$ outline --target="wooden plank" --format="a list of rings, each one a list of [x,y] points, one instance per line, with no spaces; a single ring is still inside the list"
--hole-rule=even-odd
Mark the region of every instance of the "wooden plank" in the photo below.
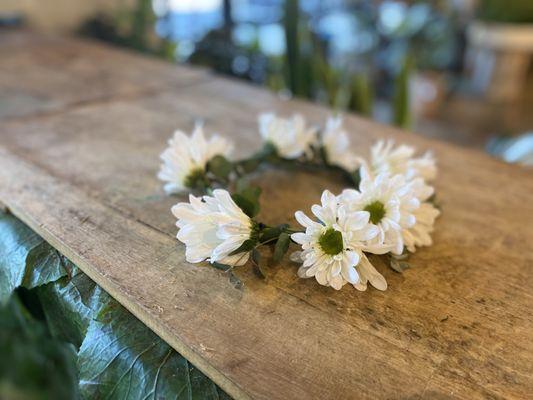
[[[205,71],[165,63],[149,58],[140,58],[128,51],[113,49],[101,45],[93,41],[49,36],[38,36],[30,32],[20,31],[0,32],[0,118],[25,116],[37,113],[52,112],[89,101],[104,100],[119,96],[134,96],[151,92],[166,87],[176,88],[209,78],[209,74]]]
[[[377,339],[355,346],[351,342],[337,343],[337,336],[358,338],[367,335],[357,327],[341,321],[272,285],[266,285],[244,271],[242,277],[247,289],[235,289],[220,272],[208,267],[200,267],[183,263],[183,249],[169,236],[131,219],[96,201],[75,187],[64,183],[5,151],[0,151],[2,160],[0,197],[9,198],[8,206],[14,213],[77,264],[92,278],[176,349],[236,398],[329,398],[333,393],[348,398],[356,392],[364,396],[372,396],[373,389],[353,374],[352,368],[382,368],[384,361],[379,351],[386,351],[394,360],[394,372],[379,379],[391,391],[409,382],[403,393],[413,394],[413,388],[423,388],[424,380],[419,376],[410,376],[407,371],[409,363],[423,364],[427,367],[424,374],[427,379],[432,368],[430,363],[383,340]],[[332,393],[329,387],[307,387],[308,381],[298,376],[303,370],[309,375],[338,384],[339,388]],[[349,359],[352,367],[335,372],[335,377],[324,376],[321,365],[334,366],[341,359]],[[307,337],[312,340],[293,348],[295,343]]]
[[[313,122],[321,122],[329,110],[300,101],[282,101],[262,90],[220,78],[209,82],[155,94],[84,105],[56,114],[0,123],[0,199],[28,224],[68,256],[147,325],[235,397],[264,399],[403,398],[528,398],[533,392],[532,296],[531,292],[533,258],[531,250],[533,216],[531,171],[501,163],[482,154],[431,141],[352,116],[346,118],[356,152],[366,148],[375,138],[388,137],[436,151],[441,172],[436,184],[443,211],[434,236],[435,246],[417,252],[412,259],[413,269],[400,276],[381,266],[390,286],[388,292],[344,290],[337,292],[295,277],[296,266],[289,263],[270,269],[268,281],[260,281],[245,267],[237,271],[245,287],[237,290],[224,274],[209,267],[186,264],[183,259],[183,247],[174,239],[175,227],[168,208],[181,197],[165,197],[155,176],[158,166],[158,155],[174,128],[190,129],[196,118],[206,119],[206,127],[235,139],[240,155],[254,151],[259,145],[255,117],[259,111],[301,112]],[[292,218],[292,212],[316,202],[323,187],[338,190],[342,186],[323,175],[289,174],[274,170],[257,179],[264,190],[261,218],[272,223]]]

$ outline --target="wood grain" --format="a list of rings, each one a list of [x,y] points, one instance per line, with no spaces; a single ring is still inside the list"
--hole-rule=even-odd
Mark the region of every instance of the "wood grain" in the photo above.
[[[207,266],[184,263],[183,248],[174,238],[176,230],[168,208],[183,197],[165,197],[156,178],[158,155],[175,128],[190,129],[197,118],[205,120],[207,130],[219,132],[236,140],[238,157],[259,148],[255,114],[262,111],[301,112],[314,123],[322,122],[329,110],[301,101],[283,101],[257,88],[222,78],[192,79],[170,66],[149,61],[165,72],[160,82],[154,77],[154,90],[131,96],[112,95],[106,102],[88,99],[74,108],[61,103],[53,114],[28,110],[23,116],[0,121],[0,201],[71,259],[147,325],[236,398],[273,399],[353,399],[357,398],[440,399],[530,398],[533,394],[533,293],[533,249],[533,182],[530,170],[504,164],[478,152],[457,148],[349,115],[346,120],[355,151],[363,153],[376,138],[388,137],[436,152],[440,170],[436,185],[444,213],[437,223],[433,247],[421,250],[412,257],[413,268],[401,276],[378,264],[390,284],[387,293],[370,290],[363,293],[347,288],[339,292],[319,286],[311,280],[297,280],[295,264],[287,263],[269,270],[267,282],[259,280],[246,266],[236,271],[244,286],[237,289],[223,273]],[[290,220],[295,209],[310,207],[325,187],[339,191],[342,185],[323,174],[313,175],[273,170],[256,179],[264,190],[260,217],[268,223]],[[49,83],[50,96],[61,98],[61,84]],[[174,76],[183,86],[167,85],[166,76]],[[135,69],[144,70],[142,57],[127,55],[139,61]],[[42,84],[29,82],[22,92]],[[59,46],[46,57],[65,51]],[[72,78],[80,72],[67,70]]]
[[[158,89],[172,87],[176,88],[209,78],[208,72],[199,69],[195,70],[182,66],[170,66],[149,58],[140,58],[128,51],[108,48],[87,40],[35,35],[30,32],[22,32],[0,31],[0,117],[19,117],[37,113],[50,113],[90,101],[105,101],[110,98],[136,96],[157,91]]]

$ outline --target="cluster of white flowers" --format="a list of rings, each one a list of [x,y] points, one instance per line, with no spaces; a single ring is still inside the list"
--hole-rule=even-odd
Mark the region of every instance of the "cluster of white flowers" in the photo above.
[[[322,149],[327,161],[331,165],[338,166],[350,172],[355,171],[360,164],[361,160],[350,151],[350,144],[347,132],[343,129],[341,117],[330,117],[326,122],[322,135],[318,135],[318,130],[314,127],[308,127],[303,117],[297,114],[289,119],[280,118],[271,113],[260,114],[258,119],[259,123],[259,130],[264,141],[274,146],[280,156],[286,159],[295,159],[310,154],[313,147]]]
[[[427,201],[434,190],[419,177],[409,181],[401,174],[391,175],[386,172],[372,173],[365,164],[360,168],[361,181],[358,189],[346,189],[336,197],[326,190],[322,197],[322,205],[313,205],[312,211],[318,221],[312,221],[299,210],[295,215],[298,222],[306,229],[305,233],[296,233],[291,236],[293,240],[302,245],[303,251],[293,254],[292,260],[304,262],[298,273],[302,277],[315,277],[320,284],[339,289],[346,283],[350,283],[359,290],[366,290],[368,282],[377,289],[384,290],[388,287],[386,280],[374,267],[364,253],[381,254],[390,253],[401,256],[405,248],[413,253],[416,246],[427,246],[431,244],[431,238],[434,222],[440,211]],[[354,272],[349,274],[338,267],[338,263],[344,263],[348,256]],[[333,246],[333,237],[336,241]]]
[[[319,152],[325,164],[339,167],[349,173],[359,171],[360,182],[358,187],[346,189],[337,196],[326,190],[322,194],[321,203],[312,207],[313,220],[300,210],[295,213],[296,220],[305,230],[291,234],[291,239],[301,246],[301,251],[292,253],[291,260],[302,263],[297,274],[303,278],[314,277],[318,283],[339,290],[348,282],[359,290],[366,290],[368,282],[379,291],[387,289],[387,282],[371,263],[366,254],[390,254],[398,256],[407,251],[414,252],[416,247],[432,245],[431,234],[439,211],[430,200],[434,192],[431,182],[436,176],[435,160],[430,153],[416,158],[414,148],[404,145],[396,147],[392,141],[379,141],[371,149],[369,160],[351,154],[348,135],[344,129],[340,118],[329,118],[321,135],[316,128],[306,126],[304,118],[297,115],[289,119],[280,118],[271,113],[259,116],[259,130],[264,142],[275,149],[277,156],[287,160],[313,157]],[[258,223],[238,205],[226,190],[216,188],[210,196],[197,197],[190,195],[189,202],[179,203],[172,208],[179,230],[177,238],[186,245],[186,260],[193,263],[204,261],[215,262],[231,266],[241,265],[248,261],[251,248],[245,244],[258,245]],[[169,193],[192,187],[197,176],[204,176],[209,160],[218,155],[227,156],[233,146],[225,139],[215,136],[209,140],[205,139],[201,127],[197,126],[190,138],[178,130],[161,156],[163,161],[159,177],[166,182],[165,189]]]

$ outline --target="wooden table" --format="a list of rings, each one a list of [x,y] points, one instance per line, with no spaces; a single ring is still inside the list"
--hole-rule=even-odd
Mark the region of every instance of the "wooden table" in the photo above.
[[[194,265],[184,262],[184,247],[175,239],[176,229],[169,208],[181,198],[165,196],[156,177],[159,156],[174,128],[190,129],[197,118],[205,119],[207,131],[214,130],[237,140],[239,155],[249,154],[260,146],[255,115],[265,110],[302,113],[313,122],[322,122],[329,111],[303,101],[284,101],[259,88],[192,69],[175,66],[81,40],[45,38],[26,33],[0,33],[0,202],[68,257],[142,321],[234,397],[241,399],[418,399],[532,398],[533,394],[533,231],[533,182],[531,170],[505,164],[480,153],[429,140],[351,115],[346,118],[355,150],[360,152],[378,138],[391,137],[435,152],[441,167],[436,185],[444,213],[436,225],[433,247],[421,250],[412,257],[412,269],[401,275],[381,266],[390,286],[386,293],[371,289],[362,293],[347,287],[338,292],[296,277],[297,266],[288,262],[268,270],[268,280],[260,280],[245,266],[236,271],[245,286],[236,288],[222,272],[205,265]],[[295,209],[307,209],[326,187],[338,191],[342,187],[325,176],[271,171],[258,180],[263,189],[261,218],[269,223],[290,220]]]

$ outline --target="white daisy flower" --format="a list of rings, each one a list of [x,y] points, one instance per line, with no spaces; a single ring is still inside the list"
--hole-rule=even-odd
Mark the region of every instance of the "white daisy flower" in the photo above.
[[[347,132],[343,129],[341,117],[330,117],[327,121],[326,126],[321,139],[322,141],[322,146],[325,152],[326,159],[329,164],[338,166],[349,172],[355,171],[360,164],[360,159],[351,153],[349,138]]]
[[[416,223],[416,219],[413,213],[421,204],[415,195],[412,185],[406,182],[402,175],[397,175],[390,177],[386,172],[373,177],[363,165],[360,169],[361,180],[359,190],[351,189],[344,190],[340,196],[341,204],[346,204],[350,211],[368,211],[370,215],[370,223],[377,227],[379,233],[374,239],[366,243],[365,251],[377,254],[383,254],[390,251],[395,254],[403,253],[404,244],[401,230],[412,227]]]
[[[227,190],[215,189],[212,196],[197,197],[189,195],[189,202],[181,202],[172,207],[172,212],[178,220],[176,224],[179,229],[177,238],[186,245],[186,261],[196,263],[206,260],[212,263],[216,262],[227,265],[236,266],[243,265],[249,259],[249,253],[229,254],[238,249],[244,242],[252,237],[253,231],[253,221],[235,204]]]
[[[431,235],[434,229],[434,223],[436,219],[440,214],[440,211],[432,204],[428,202],[424,202],[420,206],[414,213],[416,220],[416,224],[410,228],[403,230],[402,234],[405,245],[408,251],[415,252],[416,247],[427,246],[433,245]]]
[[[310,148],[316,137],[316,128],[306,127],[305,119],[300,115],[295,115],[289,119],[278,118],[274,113],[264,113],[259,116],[258,120],[260,133],[264,141],[273,145],[281,157],[288,159],[294,159],[299,157],[306,153]]]
[[[414,158],[415,150],[412,146],[402,145],[395,148],[392,140],[386,141],[380,140],[371,147],[371,158],[370,162],[373,174],[387,173],[392,176],[399,174],[404,175],[407,180],[409,180],[420,177],[427,181],[433,180],[436,175],[436,164],[433,155],[429,152],[418,158]]]
[[[198,181],[204,179],[206,166],[209,160],[218,155],[229,156],[234,146],[227,140],[217,135],[213,135],[208,141],[205,137],[201,123],[197,124],[191,136],[186,135],[185,133],[179,130],[175,132],[172,138],[168,141],[168,146],[160,156],[162,163],[158,174],[158,178],[166,183],[164,187],[165,192],[169,194],[183,191],[196,185]]]
[[[417,178],[410,183],[414,193],[421,203],[419,208],[415,210],[413,214],[417,222],[411,227],[407,228],[402,231],[405,246],[409,252],[415,252],[415,247],[429,246],[433,243],[430,235],[434,229],[434,223],[440,212],[433,204],[427,201],[434,193],[434,189],[425,183],[422,178]]]
[[[303,262],[298,272],[299,276],[304,278],[315,277],[318,283],[325,286],[330,286],[339,291],[346,282],[354,284],[360,280],[355,268],[362,256],[361,246],[363,242],[370,240],[377,234],[377,230],[369,224],[369,213],[364,211],[349,213],[346,207],[339,206],[337,197],[327,190],[321,195],[321,205],[315,205],[311,208],[313,213],[320,222],[314,221],[308,217],[300,210],[295,213],[296,220],[306,228],[305,232],[294,233],[290,236],[294,241],[302,246],[303,251],[295,254],[290,258]]]
[[[375,288],[382,291],[386,290],[388,286],[386,281],[382,274],[378,272],[368,259],[364,253],[359,263],[356,267],[356,269],[359,275],[359,281],[353,285],[356,289],[362,291],[366,291],[368,282]]]

